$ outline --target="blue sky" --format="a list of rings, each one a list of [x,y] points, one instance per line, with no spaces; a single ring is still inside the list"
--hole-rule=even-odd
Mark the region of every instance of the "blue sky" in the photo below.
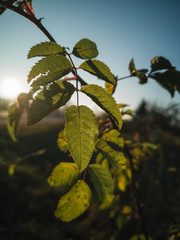
[[[145,1],[139,0],[110,0],[93,0],[89,1],[73,0],[60,1],[56,0],[51,1],[43,0],[34,0],[33,5],[35,13],[38,18],[44,17],[43,22],[44,25],[55,39],[61,46],[69,47],[72,51],[73,46],[82,38],[88,38],[96,42],[100,55],[96,58],[107,64],[115,75],[121,77],[129,75],[128,68],[128,64],[133,57],[137,68],[138,69],[150,67],[150,60],[156,56],[163,56],[170,60],[175,67],[180,70],[180,4],[179,0],[164,1],[158,0]],[[10,77],[14,77],[20,80],[26,93],[29,88],[27,82],[27,75],[32,66],[38,59],[27,60],[27,54],[32,45],[48,40],[39,29],[28,20],[8,10],[0,17],[0,30],[1,34],[0,41],[0,82]],[[126,103],[130,105],[132,109],[135,109],[142,99],[164,106],[176,102],[180,103],[180,96],[177,92],[174,98],[171,98],[170,94],[150,78],[148,84],[140,85],[137,78],[131,78],[119,82],[118,88],[114,96],[118,103]],[[89,83],[99,84],[103,86],[104,82],[84,73],[78,72]],[[91,104],[91,101],[81,95],[81,104]],[[74,59],[77,67],[82,61]]]

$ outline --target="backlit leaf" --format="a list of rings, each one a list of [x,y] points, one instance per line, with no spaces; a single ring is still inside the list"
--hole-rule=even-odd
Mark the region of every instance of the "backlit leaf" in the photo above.
[[[97,47],[96,44],[88,39],[82,39],[74,46],[73,51],[72,53],[77,57],[84,59],[89,59],[97,57],[98,53]]]
[[[78,217],[86,211],[90,204],[91,198],[91,191],[88,185],[84,181],[80,180],[70,189],[70,191],[65,194],[65,195],[61,197],[57,207],[57,209],[55,212],[55,216],[61,220],[67,222],[68,222]]]
[[[95,162],[99,164],[103,164],[101,163],[107,158],[100,152],[99,152],[96,157]]]
[[[79,178],[80,174],[80,173],[76,164],[75,163],[67,162],[62,162],[56,166],[53,170],[51,174],[47,180],[47,181],[50,186],[64,188],[72,186],[77,180]]]
[[[147,79],[148,80],[146,75],[145,75],[144,71],[140,70],[136,70],[136,75],[139,79],[139,83],[142,84],[143,84],[147,83]]]
[[[77,164],[79,168],[80,171],[83,171],[87,166],[89,162],[95,147],[96,138],[98,131],[98,127],[96,118],[93,112],[88,107],[84,106],[76,107],[77,106],[72,106],[67,109],[66,114],[67,121],[65,129],[65,133],[66,139],[68,143],[70,152],[74,160]]]
[[[16,168],[16,164],[11,164],[8,169],[8,173],[10,176],[14,175]]]
[[[107,82],[105,82],[105,86],[106,92],[112,95],[114,93],[117,86],[117,82],[116,80],[114,84]]]
[[[131,214],[132,210],[133,209],[129,206],[125,205],[122,210],[121,212],[123,215],[127,215]]]
[[[130,105],[126,104],[118,104],[119,109],[120,108],[124,108]]]
[[[120,191],[125,192],[128,184],[129,184],[129,182],[126,176],[122,173],[117,177],[118,183],[117,181],[117,185]]]
[[[142,69],[138,70],[135,68],[135,64],[133,59],[130,60],[132,61],[130,61],[128,69],[129,69],[131,76],[135,76],[139,78],[139,83],[142,84],[147,83],[147,78],[146,73],[149,71],[146,69]]]
[[[168,90],[172,97],[174,96],[174,93],[176,89],[180,94],[180,71],[172,70],[168,70],[170,71],[161,72],[157,72],[152,75],[151,74],[151,78],[155,79],[161,86],[167,90]]]
[[[53,111],[58,108],[65,105],[68,102],[75,90],[74,86],[70,83],[65,81],[60,80],[52,84],[48,89],[44,89],[42,90],[37,94],[28,111],[28,124],[30,125],[34,124],[39,121]]]
[[[68,144],[65,137],[64,128],[58,135],[58,137],[57,144],[60,150],[64,152],[68,152],[69,150]]]
[[[64,51],[64,50],[61,46],[54,42],[43,42],[41,43],[36,45],[31,48],[29,52],[27,57],[30,58],[38,56],[42,56],[55,55],[61,53],[65,52]]]
[[[35,64],[32,68],[28,76],[28,82],[29,82],[34,79],[35,79],[32,84],[32,86],[41,86],[46,85],[59,79],[63,76],[67,75],[72,69],[72,66],[70,62],[65,56],[60,55],[56,56],[57,55],[53,56],[48,56],[42,59]]]
[[[13,140],[13,141],[17,141],[17,136],[19,123],[23,110],[18,107],[20,106],[16,103],[15,103],[11,105],[8,110],[8,121],[7,125],[8,127],[8,131],[10,135]]]
[[[102,62],[98,60],[90,60],[83,62],[79,67],[79,69],[82,69],[90,73],[91,74],[96,76],[101,79],[113,84],[115,83],[114,75],[111,72],[109,68],[110,67],[108,67]]]
[[[114,119],[120,129],[122,126],[122,121],[121,114],[119,110],[118,106],[115,101],[114,98],[101,87],[97,85],[91,84],[85,86],[80,90],[88,96],[101,108],[113,119]]]
[[[31,94],[30,94],[23,93],[18,96],[18,102],[11,105],[8,110],[8,121],[7,123],[8,131],[11,137],[14,141],[17,141],[17,138],[19,126],[22,115],[28,104],[30,97],[31,99]]]
[[[121,169],[123,167],[125,167],[126,163],[126,159],[122,151],[117,151],[110,146],[106,141],[102,139],[98,139],[96,144],[96,148],[108,159],[110,163],[113,167]]]
[[[123,148],[124,146],[124,139],[121,135],[119,131],[115,129],[113,129],[103,134],[102,139],[103,139],[109,143],[109,145],[110,143],[113,148],[113,145],[115,149],[118,148]]]
[[[94,186],[101,201],[106,202],[110,202],[113,200],[114,196],[113,192],[114,188],[114,186],[111,174],[110,173],[106,168],[99,164],[90,164],[88,167],[88,171],[90,175],[91,179],[92,182]]]
[[[151,60],[151,72],[164,69],[174,70],[176,68],[172,66],[170,62],[170,61],[163,57],[159,56],[155,57]]]
[[[136,70],[133,58],[132,58],[129,64],[129,67],[128,68],[130,72],[131,76],[136,76]]]

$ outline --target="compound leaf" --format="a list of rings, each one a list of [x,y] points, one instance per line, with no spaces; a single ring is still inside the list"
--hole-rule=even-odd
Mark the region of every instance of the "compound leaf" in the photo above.
[[[32,68],[28,76],[28,82],[32,81],[31,80],[36,78],[37,79],[33,81],[32,86],[41,86],[46,85],[59,79],[63,76],[67,75],[72,69],[72,66],[70,62],[65,56],[59,55],[58,56],[54,55],[55,56],[48,56],[42,59],[35,64]]]
[[[53,111],[64,105],[68,102],[75,90],[74,86],[70,83],[65,81],[59,80],[61,81],[57,81],[51,85],[50,85],[48,89],[44,89],[42,90],[37,94],[28,111],[28,124],[30,125],[34,124],[39,121]]]
[[[74,46],[73,51],[72,53],[77,57],[84,59],[91,59],[97,57],[98,53],[97,47],[95,43],[88,39],[82,39]]]
[[[77,164],[80,171],[83,171],[87,166],[89,162],[95,147],[96,138],[98,131],[98,127],[96,118],[93,112],[88,107],[84,106],[76,107],[77,106],[72,106],[67,109],[66,114],[67,121],[65,129],[65,133],[66,139],[68,143],[70,152],[74,160]]]
[[[96,148],[107,158],[112,166],[116,168],[120,169],[121,167],[126,165],[126,159],[122,151],[118,151],[112,148],[106,141],[102,139],[98,139],[96,144]]]
[[[155,71],[164,69],[173,70],[176,68],[172,66],[170,62],[170,61],[165,58],[160,56],[157,56],[155,57],[151,60],[151,72],[154,72]]]
[[[122,121],[121,114],[119,110],[118,106],[115,101],[114,98],[101,87],[97,85],[91,84],[85,86],[80,90],[88,96],[101,108],[113,119],[114,119],[120,129],[122,126]]]
[[[90,164],[88,168],[88,171],[90,175],[91,179],[92,182],[96,190],[99,197],[102,202],[110,202],[113,200],[114,196],[113,194],[114,186],[112,177],[110,173],[106,168],[99,164]]]
[[[90,204],[92,194],[90,189],[88,185],[84,181],[80,180],[69,190],[71,191],[68,192],[60,198],[57,208],[55,212],[55,216],[61,220],[65,222],[68,222],[78,217],[86,211]]]
[[[67,162],[62,162],[56,166],[53,170],[51,174],[47,180],[47,181],[50,186],[64,188],[72,186],[77,180],[80,176],[80,173],[76,164],[75,163]]]
[[[36,45],[31,48],[29,52],[27,57],[30,58],[38,56],[42,56],[55,55],[60,53],[64,53],[64,49],[58,44],[54,42],[43,42],[41,43]]]
[[[97,76],[97,77],[106,81],[113,84],[115,83],[115,79],[113,74],[111,72],[109,68],[110,67],[108,67],[102,62],[98,60],[90,60],[83,62],[79,67],[79,69],[82,69],[88,72],[93,75]]]

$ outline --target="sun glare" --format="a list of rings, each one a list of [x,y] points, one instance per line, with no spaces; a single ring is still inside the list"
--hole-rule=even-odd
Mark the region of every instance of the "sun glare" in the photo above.
[[[21,93],[23,89],[22,90],[22,86],[20,82],[20,81],[15,78],[9,78],[4,80],[3,80],[0,85],[1,85],[1,95],[6,98],[11,99],[15,99],[18,95],[19,94]]]

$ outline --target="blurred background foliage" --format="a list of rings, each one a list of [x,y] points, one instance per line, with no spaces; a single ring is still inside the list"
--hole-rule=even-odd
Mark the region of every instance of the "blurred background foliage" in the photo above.
[[[62,161],[69,161],[69,156],[65,153],[60,151],[57,145],[57,135],[63,128],[63,121],[58,122],[54,121],[43,121],[33,126],[27,127],[23,123],[20,130],[19,142],[15,143],[11,140],[8,134],[4,118],[0,117],[0,187],[1,191],[0,198],[0,235],[2,240],[20,239],[36,239],[43,240],[50,239],[54,240],[58,239],[67,240],[73,239],[106,240],[114,240],[118,239],[125,240],[129,239],[138,234],[142,234],[141,224],[136,210],[129,180],[129,172],[124,170],[114,173],[118,178],[115,190],[116,194],[115,200],[112,206],[106,209],[98,207],[98,197],[92,203],[88,211],[79,218],[69,223],[63,223],[54,217],[54,211],[61,195],[60,189],[48,187],[47,179],[55,165]],[[138,197],[142,207],[146,224],[149,234],[153,240],[166,240],[180,239],[180,164],[179,160],[180,150],[180,108],[177,104],[164,108],[142,101],[131,119],[124,122],[122,133],[126,140],[136,139],[136,144],[131,151],[136,168],[137,189]],[[5,107],[6,101],[0,99],[0,111],[8,109]]]

